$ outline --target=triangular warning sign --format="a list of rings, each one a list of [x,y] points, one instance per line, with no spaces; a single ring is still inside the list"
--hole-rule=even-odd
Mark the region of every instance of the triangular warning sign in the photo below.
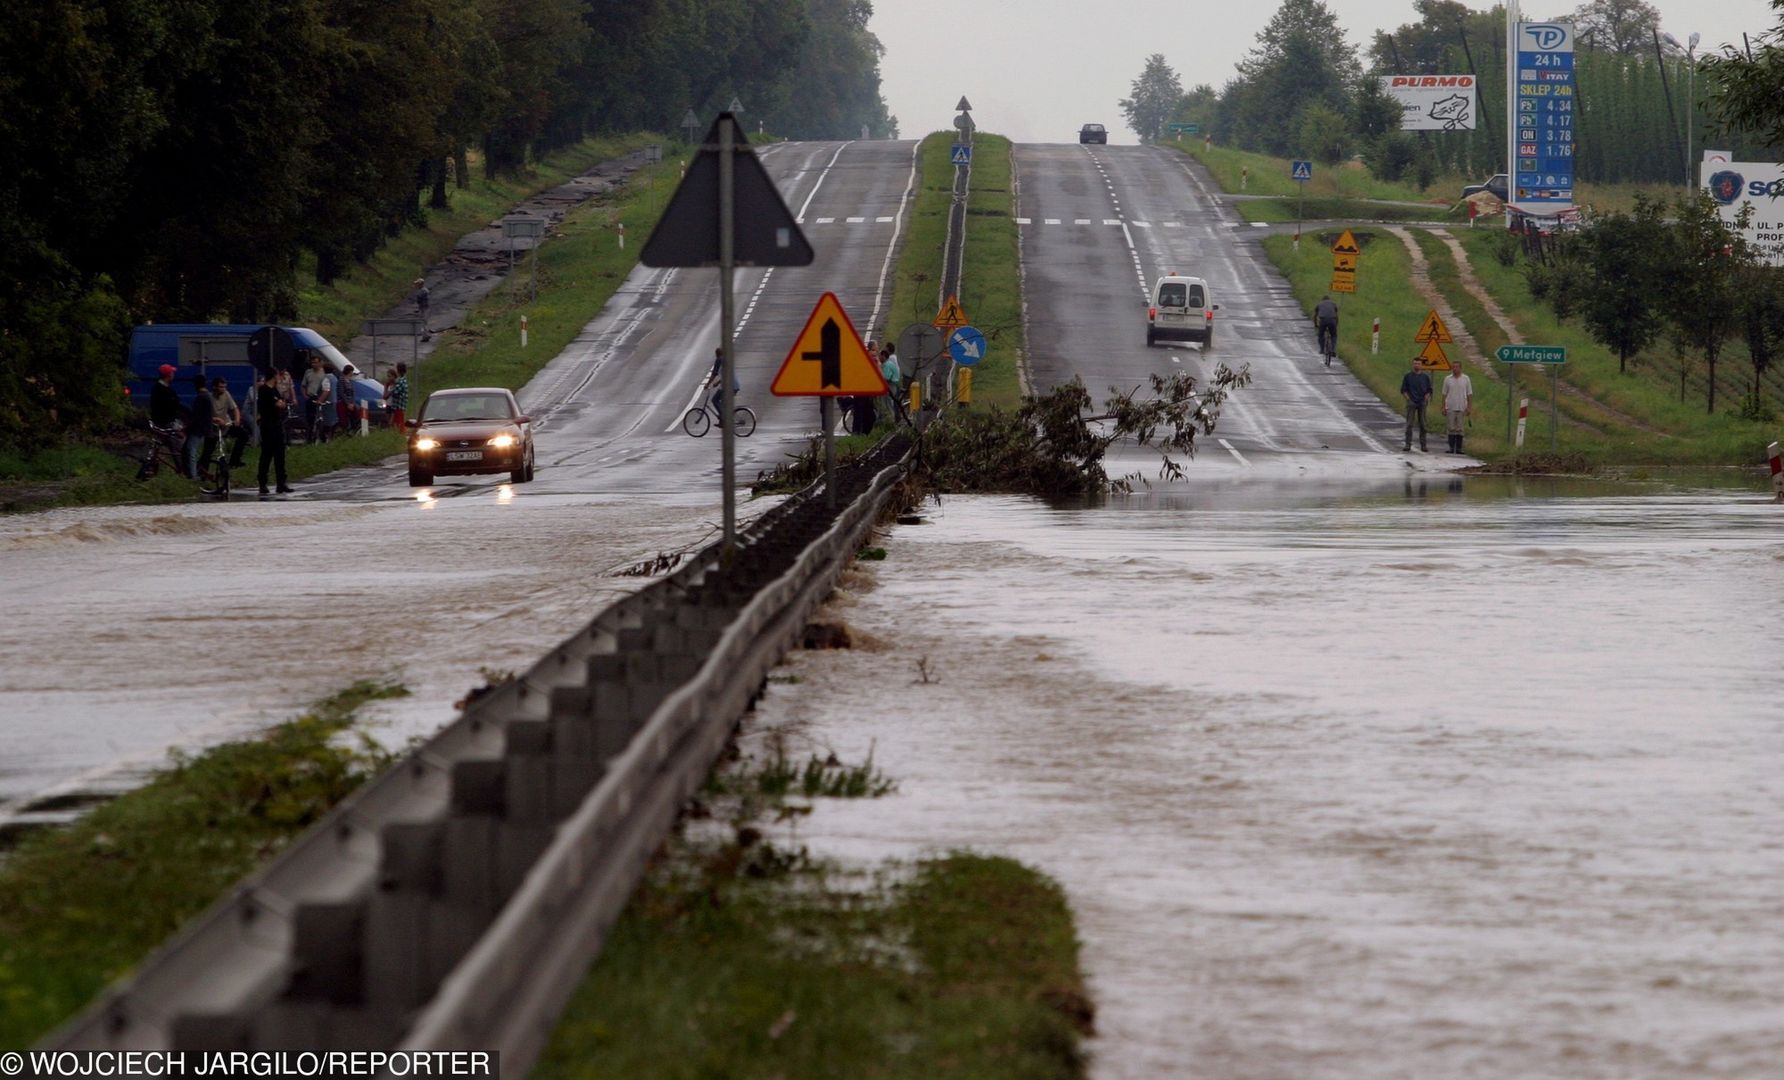
[[[1437,312],[1431,308],[1413,339],[1418,342],[1431,342],[1450,343],[1454,340]]]
[[[770,387],[776,396],[878,396],[890,392],[879,366],[868,354],[862,341],[835,295],[827,291],[817,303],[804,329],[794,343]]]
[[[1332,245],[1331,250],[1334,255],[1360,255],[1360,248],[1351,230],[1345,229],[1336,242]]]
[[[649,267],[700,267],[720,264],[720,219],[719,190],[721,125],[728,125],[731,131],[734,211],[734,262],[741,266],[808,266],[814,259],[811,246],[731,113],[721,113],[710,129],[639,257]]]
[[[955,295],[950,294],[931,324],[945,331],[949,331],[969,323]]]
[[[1421,370],[1448,370],[1452,367],[1449,359],[1442,349],[1438,341],[1434,340],[1428,340],[1415,360],[1416,367]]]

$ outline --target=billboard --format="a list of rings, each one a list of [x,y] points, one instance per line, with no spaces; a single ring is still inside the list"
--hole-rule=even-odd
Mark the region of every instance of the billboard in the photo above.
[[[1474,130],[1478,114],[1475,76],[1463,75],[1391,75],[1379,77],[1382,90],[1399,103],[1402,110],[1401,129],[1408,131],[1447,130]]]
[[[1761,262],[1773,266],[1784,266],[1784,163],[1714,162],[1706,160],[1700,164],[1700,184],[1716,202],[1724,221],[1732,230],[1743,207],[1751,205],[1752,215],[1742,234]]]
[[[1517,23],[1517,49],[1511,84],[1516,89],[1512,149],[1513,168],[1508,202],[1516,207],[1544,215],[1568,209],[1573,203],[1576,110],[1573,26],[1566,22]]]

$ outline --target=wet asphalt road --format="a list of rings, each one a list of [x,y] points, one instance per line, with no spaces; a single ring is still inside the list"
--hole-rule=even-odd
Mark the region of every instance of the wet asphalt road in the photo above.
[[[1327,369],[1317,355],[1310,323],[1252,233],[1260,233],[1214,196],[1214,187],[1197,166],[1171,150],[1142,146],[1019,145],[1015,150],[1019,185],[1017,219],[1021,237],[1032,383],[1041,390],[1079,376],[1099,400],[1112,386],[1131,391],[1151,374],[1188,370],[1205,382],[1217,364],[1248,365],[1254,381],[1230,400],[1211,443],[1204,443],[1197,464],[1273,470],[1454,468],[1459,460],[1442,454],[1442,434],[1435,436],[1436,456],[1399,454],[1405,422],[1339,365]],[[1205,278],[1218,309],[1212,347],[1176,342],[1145,345],[1149,285],[1168,272]]]

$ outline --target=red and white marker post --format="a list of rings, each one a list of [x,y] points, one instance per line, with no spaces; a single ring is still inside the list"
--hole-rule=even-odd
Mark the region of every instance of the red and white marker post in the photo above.
[[[1378,316],[1373,320],[1371,354],[1379,354],[1381,334],[1381,321]]]
[[[1775,501],[1784,502],[1784,456],[1781,456],[1780,446],[1779,442],[1771,442],[1767,449],[1771,480],[1775,495]]]
[[[625,227],[622,221],[616,224],[616,229],[618,237],[618,246],[622,251],[625,246]]]
[[[1520,452],[1524,443],[1529,403],[1529,398],[1521,398],[1518,413],[1515,446]]]
[[[520,344],[523,348],[527,347],[528,341],[528,317],[524,314],[520,316]]]

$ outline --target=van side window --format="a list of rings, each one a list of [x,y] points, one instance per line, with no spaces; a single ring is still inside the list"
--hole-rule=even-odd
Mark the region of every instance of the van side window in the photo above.
[[[1187,307],[1186,296],[1187,291],[1185,284],[1180,282],[1164,283],[1159,287],[1158,302],[1158,307]]]
[[[184,336],[179,339],[178,347],[179,363],[183,366],[194,366],[202,364],[248,364],[249,339],[244,336]]]
[[[1189,288],[1189,298],[1186,306],[1194,307],[1198,308],[1205,307],[1206,301],[1203,288],[1199,285],[1191,285]]]

